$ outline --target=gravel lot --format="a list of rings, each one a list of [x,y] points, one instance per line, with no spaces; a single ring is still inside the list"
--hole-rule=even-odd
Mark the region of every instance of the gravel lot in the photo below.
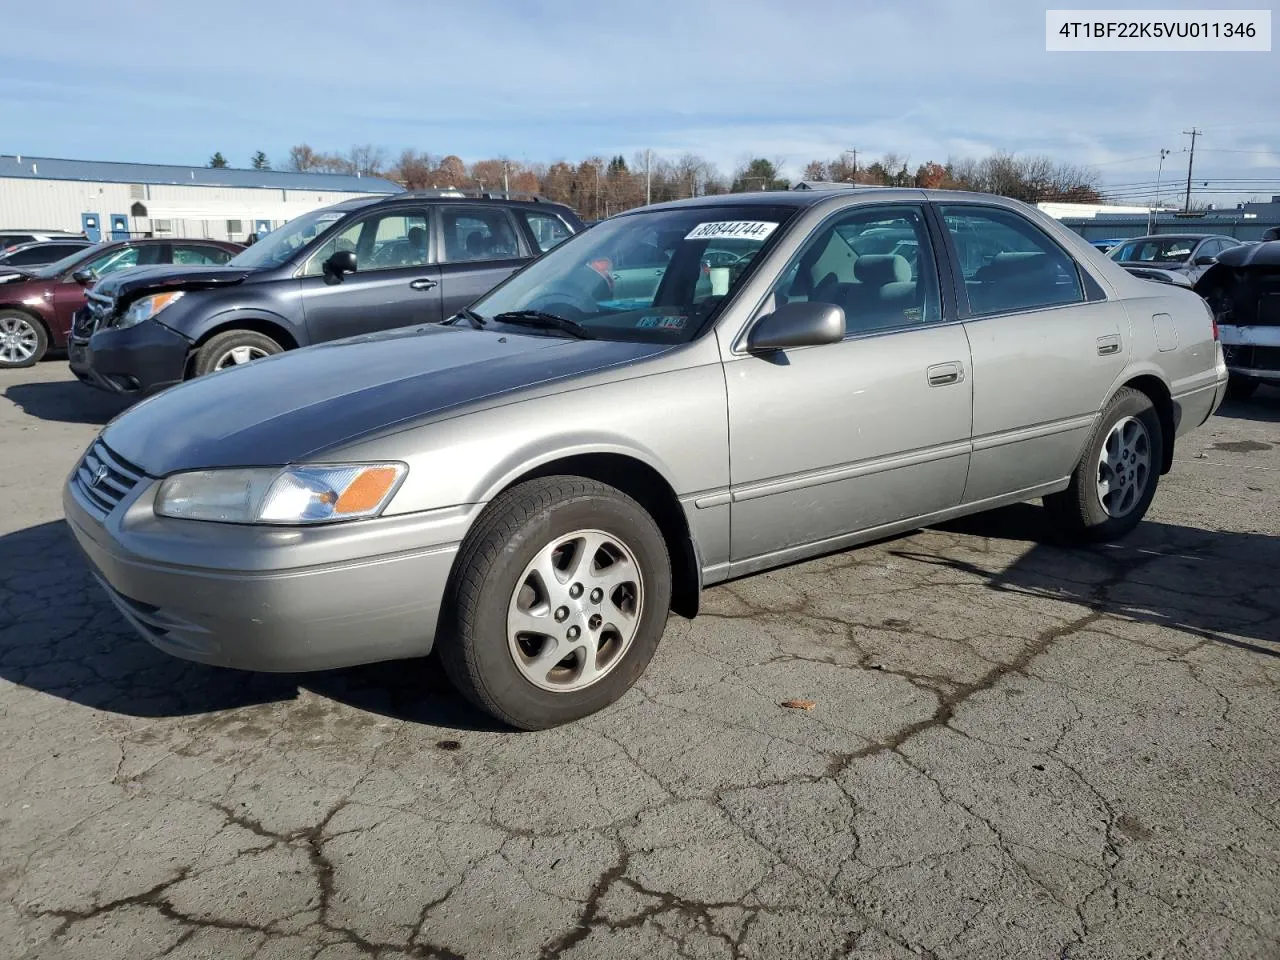
[[[299,676],[251,675],[179,663],[135,639],[86,572],[61,522],[59,486],[84,446],[120,404],[70,380],[62,362],[0,375],[0,955],[48,958],[585,958],[1280,957],[1280,390],[1225,410],[1181,445],[1147,522],[1124,545],[1071,553],[1045,544],[1038,506],[1011,509],[710,589],[697,622],[673,619],[647,678],[616,707],[569,728],[531,735],[498,731],[449,692],[427,662]],[[791,697],[815,701],[810,711],[779,706]]]

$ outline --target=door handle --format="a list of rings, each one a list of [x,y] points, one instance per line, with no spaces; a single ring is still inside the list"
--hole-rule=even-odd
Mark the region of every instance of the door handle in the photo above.
[[[926,369],[929,386],[933,387],[949,385],[959,383],[964,380],[964,374],[963,365],[959,362],[949,362],[930,366]]]
[[[1110,335],[1097,338],[1097,353],[1102,356],[1111,355],[1121,352],[1121,341],[1119,335]]]
[[[438,285],[438,281],[432,279],[420,278],[410,282],[409,286],[414,290],[424,291],[432,289]]]

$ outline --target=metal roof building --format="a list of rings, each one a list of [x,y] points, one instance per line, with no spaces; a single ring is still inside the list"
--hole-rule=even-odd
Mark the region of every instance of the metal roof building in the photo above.
[[[309,210],[357,197],[401,192],[402,186],[378,177],[266,170],[72,160],[21,155],[0,155],[0,228],[83,231],[92,239],[131,236],[193,236],[242,241],[251,233],[261,234]]]

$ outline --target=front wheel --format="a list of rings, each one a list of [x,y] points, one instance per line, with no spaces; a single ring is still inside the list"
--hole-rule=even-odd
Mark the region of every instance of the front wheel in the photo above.
[[[635,501],[615,488],[584,477],[556,476],[529,481],[505,492],[491,503],[464,544],[446,598],[438,648],[442,664],[455,686],[472,702],[512,727],[528,730],[548,728],[592,714],[620,698],[642,674],[654,654],[666,623],[671,593],[671,569],[664,539],[652,517]]]
[[[1088,441],[1067,489],[1043,500],[1057,528],[1073,539],[1099,542],[1119,539],[1134,529],[1144,516],[1155,494],[1162,465],[1164,439],[1159,417],[1151,399],[1140,391],[1126,387],[1118,391],[1104,411]]]
[[[16,311],[0,311],[0,369],[12,369],[32,366],[42,358],[48,348],[48,337],[42,324],[27,313]]]
[[[240,365],[280,353],[283,349],[279,343],[266,335],[250,330],[228,330],[213,336],[197,350],[192,368],[193,375],[199,376]]]

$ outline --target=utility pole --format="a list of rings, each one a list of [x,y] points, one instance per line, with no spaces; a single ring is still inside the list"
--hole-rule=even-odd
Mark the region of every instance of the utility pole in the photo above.
[[[1160,195],[1162,168],[1164,160],[1172,151],[1161,147],[1159,161],[1154,208],[1149,212],[1148,227],[1148,235],[1154,234],[1155,230],[1155,219],[1158,215],[1158,211],[1160,203]]]
[[[510,190],[509,188],[508,163],[505,159],[502,161],[503,173],[503,177],[504,193],[509,197]]]
[[[1186,185],[1186,190],[1184,206],[1184,212],[1190,212],[1190,199],[1192,172],[1194,157],[1195,144],[1197,136],[1202,134],[1202,132],[1193,127],[1191,131],[1183,131],[1183,134],[1191,136],[1191,142]]]
[[[849,178],[849,183],[856,183],[857,167],[857,150],[855,149],[846,150],[845,152],[852,155],[852,172]]]
[[[651,151],[646,148],[645,155],[646,196],[646,205],[651,204]]]

